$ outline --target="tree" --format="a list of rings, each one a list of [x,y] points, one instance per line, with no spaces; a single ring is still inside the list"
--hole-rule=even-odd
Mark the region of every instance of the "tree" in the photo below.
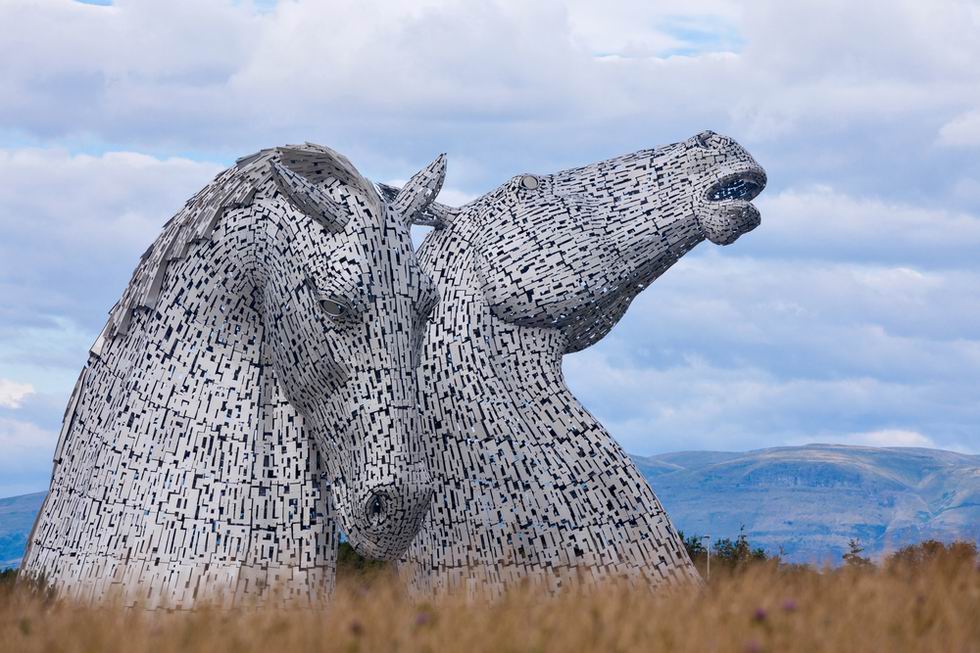
[[[763,548],[759,547],[753,548],[748,541],[744,525],[742,525],[738,536],[734,541],[729,538],[718,539],[714,544],[715,557],[724,565],[732,569],[740,569],[753,562],[763,562],[767,560],[768,556]]]
[[[703,537],[697,535],[685,536],[684,531],[678,531],[678,536],[682,541],[688,554],[692,561],[696,561],[707,555],[707,550],[703,542]]]
[[[943,565],[955,568],[975,565],[977,561],[977,547],[975,543],[964,541],[955,541],[949,544],[934,540],[926,541],[904,547],[889,556],[885,562],[885,568],[892,570],[902,568],[914,570],[925,565]]]
[[[843,559],[847,567],[862,568],[867,568],[873,565],[869,558],[860,555],[864,550],[858,539],[853,538],[849,540],[847,553],[843,554]]]

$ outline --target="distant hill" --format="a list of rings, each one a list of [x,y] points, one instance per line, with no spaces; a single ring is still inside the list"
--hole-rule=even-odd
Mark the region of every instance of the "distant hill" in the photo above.
[[[740,453],[716,452],[683,452],[633,458],[672,517],[677,528],[688,534],[735,537],[743,523],[750,541],[791,561],[815,563],[839,563],[850,538],[858,538],[872,556],[930,538],[948,541],[958,538],[980,542],[980,456],[917,448],[879,448],[836,445],[809,445],[765,449]]]
[[[0,569],[18,565],[25,549],[27,538],[33,525],[35,517],[40,508],[46,493],[41,492],[0,499]]]
[[[850,538],[858,538],[874,556],[929,538],[944,540],[965,539],[980,542],[980,457],[933,449],[856,447],[837,445],[810,445],[741,452],[681,452],[633,458],[666,507],[676,526],[687,534],[734,538],[743,524],[751,543],[794,562],[839,563]],[[34,519],[44,497],[44,492],[0,499],[0,568],[18,565]]]

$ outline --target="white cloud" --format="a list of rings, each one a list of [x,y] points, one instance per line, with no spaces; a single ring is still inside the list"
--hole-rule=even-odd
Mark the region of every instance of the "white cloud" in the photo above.
[[[911,267],[800,259],[756,259],[732,256],[717,248],[685,258],[638,298],[612,334],[591,349],[565,358],[565,368],[570,387],[628,449],[640,453],[684,448],[743,449],[832,438],[844,434],[887,430],[897,422],[928,435],[939,447],[960,448],[973,437],[973,425],[980,416],[973,389],[980,386],[980,312],[980,272],[973,270],[922,270]]]
[[[817,442],[812,438],[797,438],[789,440],[786,444],[790,445],[821,444],[839,444],[855,446],[886,447],[913,447],[936,448],[937,444],[933,439],[916,430],[896,428],[884,428],[875,430],[851,433],[831,434],[822,435]],[[960,446],[954,443],[947,443],[940,448],[963,453],[971,453],[971,449]]]
[[[70,319],[56,316],[35,316],[34,323],[20,324],[9,318],[0,324],[0,368],[8,375],[19,379],[23,383],[42,391],[32,401],[36,411],[44,401],[58,403],[67,399],[76,382],[79,371],[88,359],[88,351],[101,327],[96,325],[86,330]],[[50,415],[55,419],[59,419],[61,415],[60,409]]]
[[[56,444],[57,434],[39,427],[31,422],[0,417],[0,497],[45,490],[51,473],[53,452]]]
[[[852,434],[843,439],[846,443],[874,446],[903,447],[934,447],[935,443],[932,439],[914,430],[892,429],[882,429],[868,432]]]
[[[953,210],[941,206],[912,204],[888,198],[855,196],[827,185],[814,185],[801,188],[789,188],[774,194],[764,193],[756,202],[763,214],[763,227],[745,238],[741,248],[776,256],[802,256],[831,259],[861,260],[922,261],[949,263],[955,261],[973,261],[980,244],[980,216],[969,212]]]
[[[980,245],[980,217],[963,211],[953,211],[940,206],[919,206],[878,197],[857,197],[824,184],[801,188],[788,188],[777,194],[763,194],[756,202],[764,212],[765,227],[750,239],[764,238],[774,242],[785,243],[795,241],[794,246],[807,246],[818,255],[825,251],[830,257],[835,257],[834,249],[844,249],[847,254],[854,255],[857,247],[872,248],[908,256],[913,248],[935,254],[938,249],[947,252],[961,248],[973,251]]]
[[[100,329],[106,313],[122,291],[141,253],[157,236],[165,221],[224,166],[178,158],[159,158],[132,152],[109,152],[97,155],[73,154],[61,148],[30,148],[0,149],[0,230],[5,235],[0,242],[0,285],[7,300],[0,308],[0,331],[6,344],[16,337],[6,330],[15,325],[42,328],[60,318],[70,318],[89,330]]]
[[[904,421],[920,422],[925,427],[948,429],[948,421],[975,420],[980,416],[968,392],[953,390],[958,396],[946,398],[946,416],[935,415],[948,385],[909,381],[889,382],[869,377],[818,378],[785,378],[757,366],[720,367],[694,358],[673,366],[656,367],[620,365],[594,349],[566,358],[564,368],[570,387],[628,451],[640,454],[702,449],[735,451],[773,446],[821,442],[883,446],[930,446],[977,453],[977,444],[962,432],[945,433],[941,438],[923,436],[918,429],[893,429],[886,425]],[[872,428],[855,432],[853,427],[866,425]]]
[[[737,257],[706,244],[701,252],[686,256],[638,298],[614,333],[625,346],[635,345],[680,347],[685,343],[696,350],[771,354],[777,347],[811,355],[820,350],[824,366],[852,361],[882,369],[919,369],[922,373],[947,369],[966,370],[977,362],[976,346],[980,338],[980,298],[973,289],[980,286],[980,271],[969,269],[922,270],[911,266],[828,261],[791,257],[780,259]],[[886,355],[881,349],[900,348]]]
[[[728,51],[734,44],[729,41],[732,32],[736,30],[743,9],[738,4],[716,0],[679,2],[670,0],[656,3],[613,0],[599,4],[586,0],[567,3],[569,28],[572,38],[597,56],[613,55],[630,58],[649,58],[669,56],[677,51],[694,53]]]
[[[134,152],[108,152],[97,155],[74,154],[60,148],[0,148],[0,224],[6,235],[4,243],[14,250],[19,236],[40,237],[48,244],[69,243],[80,250],[87,247],[101,254],[110,248],[114,253],[149,244],[165,222],[195,192],[225,166],[176,157],[161,159]]]
[[[6,453],[10,453],[11,462],[16,462],[17,452],[39,449],[48,452],[53,452],[56,438],[56,434],[41,428],[30,422],[5,418],[0,417],[0,447]]]
[[[952,194],[951,199],[958,200],[975,206],[980,207],[980,180],[968,176],[957,179],[952,186]]]
[[[980,146],[980,111],[971,111],[958,116],[940,127],[938,138],[939,142],[944,145],[960,147],[971,147]]]
[[[739,450],[816,441],[838,441],[852,443],[883,445],[904,442],[944,446],[944,441],[932,440],[928,444],[884,427],[867,430],[881,435],[839,437],[852,431],[853,424],[867,421],[887,424],[904,419],[921,419],[922,410],[928,411],[941,390],[928,383],[882,381],[871,377],[822,378],[818,377],[784,378],[757,365],[717,366],[693,357],[675,365],[654,367],[614,362],[596,348],[566,358],[564,369],[571,388],[628,451],[642,454],[690,449]],[[957,419],[976,418],[978,412],[962,391],[952,408]],[[955,446],[959,439],[946,438],[945,445]]]
[[[0,75],[6,90],[0,125],[42,137],[54,134],[93,135],[103,140],[133,139],[188,147],[237,145],[233,152],[282,139],[313,138],[350,147],[414,149],[421,135],[480,145],[492,140],[509,149],[563,133],[570,143],[600,149],[614,131],[646,138],[698,127],[731,125],[759,140],[860,123],[903,120],[905,132],[936,132],[943,117],[977,106],[977,16],[968,3],[876,0],[863,3],[859,13],[845,0],[791,3],[762,0],[749,7],[723,0],[648,2],[633,0],[603,3],[505,0],[477,3],[461,0],[281,2],[271,11],[255,12],[248,3],[201,2],[123,3],[107,9],[69,2],[7,1],[0,24]],[[663,58],[676,50],[693,56]],[[72,30],[52,30],[50,25],[72,25]],[[358,135],[376,139],[370,147]]]
[[[35,392],[34,387],[28,383],[20,383],[4,378],[0,378],[0,407],[15,409],[20,407],[24,399]]]

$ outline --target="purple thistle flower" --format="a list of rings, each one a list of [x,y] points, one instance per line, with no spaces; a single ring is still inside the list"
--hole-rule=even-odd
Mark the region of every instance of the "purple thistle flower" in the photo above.
[[[752,620],[757,622],[761,622],[765,621],[767,617],[767,613],[765,609],[761,607],[758,607],[753,614]]]

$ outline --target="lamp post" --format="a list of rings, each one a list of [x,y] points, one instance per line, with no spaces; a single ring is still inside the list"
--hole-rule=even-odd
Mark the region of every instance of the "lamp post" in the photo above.
[[[707,540],[706,555],[706,580],[710,583],[710,566],[711,544],[711,540],[710,535],[705,535],[700,537],[701,540]]]

